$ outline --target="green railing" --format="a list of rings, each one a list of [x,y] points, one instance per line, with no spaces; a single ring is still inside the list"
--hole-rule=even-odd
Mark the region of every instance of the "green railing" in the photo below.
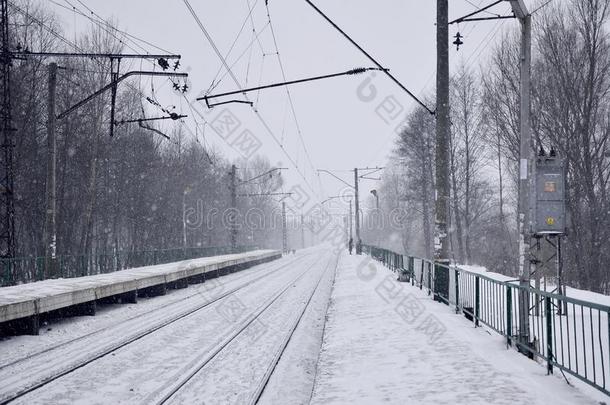
[[[0,286],[7,286],[38,281],[50,278],[69,278],[108,273],[130,268],[169,263],[184,260],[234,253],[238,253],[256,249],[254,246],[239,246],[233,252],[230,247],[224,246],[220,247],[197,247],[142,251],[126,251],[110,254],[86,255],[67,255],[57,256],[55,265],[45,274],[45,257],[26,257],[7,259],[0,259]]]
[[[607,379],[610,375],[610,307],[533,288],[519,285],[518,280],[501,280],[457,267],[440,265],[427,259],[404,255],[381,248],[363,245],[363,251],[401,275],[402,279],[421,289],[425,289],[438,301],[454,307],[456,312],[462,313],[477,326],[483,324],[505,337],[508,346],[514,345],[518,350],[532,358],[540,359],[546,363],[548,373],[553,373],[554,367],[569,374],[609,395]],[[530,328],[522,328],[519,313],[520,305],[527,305],[529,309],[527,319]],[[526,337],[522,329],[529,329]]]

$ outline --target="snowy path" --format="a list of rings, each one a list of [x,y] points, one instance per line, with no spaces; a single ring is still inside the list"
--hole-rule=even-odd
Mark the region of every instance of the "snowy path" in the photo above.
[[[292,287],[296,276],[303,274],[303,278],[260,317],[258,324],[267,328],[254,342],[251,335],[236,341],[235,348],[228,351],[228,358],[220,357],[213,368],[215,372],[205,374],[207,382],[187,385],[181,394],[186,398],[199,398],[213,391],[216,399],[221,392],[228,403],[254,389],[272,360],[267,357],[277,351],[278,341],[285,332],[288,320],[294,320],[295,312],[303,306],[303,297],[308,295],[319,280],[332,256],[321,252],[316,254],[301,254],[264,265],[265,273],[271,273],[277,262],[283,263],[283,268],[259,281],[249,282],[247,287],[214,302],[202,309],[104,356],[19,398],[15,403],[71,403],[149,403],[158,399],[157,394],[181,379],[191,366],[210,354],[222,339],[234,332],[239,325],[284,286]],[[37,378],[45,373],[52,374],[59,364],[86,356],[125,334],[129,334],[128,325],[121,328],[76,345],[68,344],[50,357],[43,355],[17,369],[9,367],[0,371],[5,377],[4,388],[8,391],[16,385],[28,383],[28,378]],[[238,373],[225,373],[225,368],[249,371],[242,366],[245,359],[250,360],[250,380],[245,379]],[[192,297],[190,305],[213,298],[217,292],[210,290]],[[152,318],[172,317],[176,309],[170,305],[167,309],[158,309]],[[232,288],[223,284],[220,293]],[[249,390],[241,388],[249,381]],[[214,400],[208,403],[227,403]]]
[[[406,283],[398,283],[392,272],[366,257],[343,256],[338,269],[327,321],[312,403],[317,404],[522,404],[596,404],[595,400],[565,383],[560,375],[547,376],[545,368],[506,348],[502,338],[488,333],[482,328],[475,328],[460,315],[454,314],[447,306],[434,302],[426,293]]]

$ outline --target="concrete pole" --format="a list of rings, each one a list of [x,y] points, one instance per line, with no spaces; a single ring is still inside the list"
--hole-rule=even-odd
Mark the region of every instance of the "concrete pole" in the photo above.
[[[360,226],[359,205],[359,183],[358,170],[356,167],[354,170],[354,179],[355,201],[355,226],[356,238],[355,242],[356,250],[356,254],[360,254],[361,252]]]
[[[301,214],[301,245],[303,250],[305,247],[305,235],[304,220],[304,216],[305,215]]]
[[[237,205],[236,182],[236,166],[232,164],[230,174],[230,200],[231,205],[230,207],[233,212],[232,214],[237,215]],[[236,253],[237,247],[237,223],[236,225],[237,218],[236,217],[229,223],[230,229],[230,235],[231,251]]]
[[[50,63],[48,67],[48,90],[47,113],[47,144],[48,152],[46,188],[46,210],[44,231],[45,267],[45,278],[53,276],[56,260],[56,175],[56,125],[55,102],[56,95],[57,63]]]
[[[531,180],[533,176],[532,169],[533,164],[531,132],[530,103],[531,79],[531,16],[527,14],[520,17],[522,29],[521,44],[520,79],[520,163],[518,217],[519,239],[519,280],[522,288],[529,288],[530,284],[531,270],[530,252],[531,244]],[[522,289],[519,299],[519,342],[524,345],[529,345],[530,338],[529,315],[530,301],[528,291]]]
[[[183,248],[185,259],[186,259],[187,237],[187,229],[186,208],[186,200],[187,190],[186,188],[183,192],[182,210],[183,216]]]
[[[352,210],[352,201],[350,198],[349,203],[349,220],[348,218],[349,224],[349,239],[351,239],[353,238],[352,225],[352,219],[353,215]]]
[[[448,7],[448,0],[437,0],[437,22],[436,26],[437,38],[437,62],[436,85],[437,98],[436,107],[436,194],[435,209],[436,213],[435,220],[436,224],[435,231],[435,259],[440,264],[449,264],[449,243],[448,234],[449,204],[450,189],[449,176],[449,151],[450,129],[449,106],[449,50]]]

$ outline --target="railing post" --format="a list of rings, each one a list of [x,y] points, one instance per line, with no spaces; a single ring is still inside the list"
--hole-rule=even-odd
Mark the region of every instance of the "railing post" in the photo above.
[[[411,281],[413,287],[415,283],[414,264],[414,257],[410,256],[408,258],[408,262],[409,270],[411,277]],[[610,333],[609,334],[610,336]]]
[[[431,263],[429,261],[427,266],[428,270],[427,281],[428,295],[432,294],[431,293],[432,275],[431,267]]]
[[[479,326],[480,306],[480,280],[479,276],[476,276],[475,279],[475,326]]]
[[[508,283],[506,285],[507,290],[506,291],[506,300],[507,310],[506,325],[506,329],[507,347],[512,345],[512,289]]]
[[[551,306],[552,307],[551,298],[545,295],[545,306],[546,328],[547,358],[547,374],[553,374],[553,367],[552,363],[553,355],[553,336],[552,338],[553,331],[552,326],[553,318]]]
[[[456,314],[459,313],[460,309],[459,304],[459,272],[457,268],[454,270],[455,274],[455,308]]]
[[[422,258],[421,265],[421,273],[419,276],[419,288],[421,291],[424,287],[424,267],[426,264]]]

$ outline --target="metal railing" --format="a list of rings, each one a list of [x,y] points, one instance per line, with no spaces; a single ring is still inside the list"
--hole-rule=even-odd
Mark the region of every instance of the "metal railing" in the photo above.
[[[381,248],[370,246],[362,246],[364,251],[390,268],[421,289],[427,289],[429,295],[434,294],[434,299],[454,307],[456,312],[461,313],[476,325],[483,324],[505,337],[508,346],[514,346],[522,353],[546,363],[547,373],[552,373],[555,368],[567,373],[609,395],[610,357],[610,307],[596,303],[569,297],[517,284],[519,280],[503,280],[463,269],[455,266],[444,266],[427,259],[404,255]],[[525,340],[530,344],[520,343],[518,334],[520,329],[519,310],[520,303],[528,304],[529,335]]]
[[[239,246],[232,252],[230,247],[223,246],[219,247],[198,247],[140,251],[125,251],[116,253],[92,255],[65,255],[57,256],[56,264],[49,274],[45,274],[45,257],[26,257],[6,259],[0,259],[0,287],[32,282],[53,278],[71,278],[99,274],[109,273],[130,268],[169,263],[203,257],[207,257],[232,253],[239,253],[256,249],[256,246]]]

